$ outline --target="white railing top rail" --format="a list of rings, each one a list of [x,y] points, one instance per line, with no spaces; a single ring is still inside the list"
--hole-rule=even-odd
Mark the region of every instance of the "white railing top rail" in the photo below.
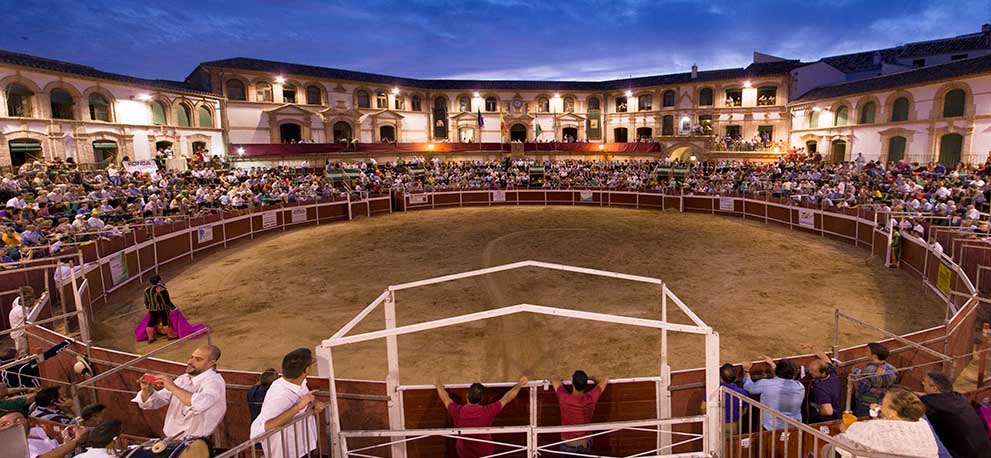
[[[257,437],[247,440],[213,458],[233,458],[241,456],[241,454],[250,452],[252,457],[258,456],[268,458],[297,458],[306,454],[306,451],[295,456],[286,456],[287,448],[299,451],[308,446],[310,437],[317,443],[317,447],[322,453],[324,441],[324,435],[319,431],[321,415],[311,407],[302,413],[297,415],[288,423],[278,428],[268,431]],[[266,449],[270,447],[273,440],[279,441],[281,454],[275,454],[278,456],[269,456]],[[315,431],[309,431],[309,423],[312,419],[316,424]],[[285,435],[288,432],[294,435],[292,440],[286,442]],[[302,438],[298,437],[301,425],[304,430]],[[288,442],[288,447],[284,444]]]

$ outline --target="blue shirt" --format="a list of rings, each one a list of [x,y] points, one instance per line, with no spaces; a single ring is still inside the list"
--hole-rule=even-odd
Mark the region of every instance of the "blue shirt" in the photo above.
[[[761,395],[760,402],[799,422],[803,421],[801,410],[805,397],[805,388],[799,381],[776,378],[762,379],[754,383],[749,374],[744,374],[744,388],[753,395]],[[762,413],[762,425],[765,430],[772,430],[784,428],[784,421],[777,419],[766,413]]]

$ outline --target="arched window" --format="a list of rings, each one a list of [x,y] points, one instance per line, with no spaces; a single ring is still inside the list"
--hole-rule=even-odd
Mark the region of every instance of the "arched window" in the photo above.
[[[638,96],[638,111],[648,111],[652,110],[652,95],[648,94]]]
[[[434,101],[434,109],[445,110],[446,112],[447,108],[447,102],[445,98],[443,97],[437,97]]]
[[[893,102],[890,122],[907,121],[909,117],[909,109],[910,103],[907,97],[899,97]]]
[[[95,121],[111,122],[111,114],[110,105],[105,97],[101,94],[97,93],[93,93],[88,97],[90,118]]]
[[[227,81],[225,86],[226,90],[226,95],[229,100],[236,100],[243,101],[247,100],[245,86],[243,82],[236,79],[232,79]]]
[[[256,85],[256,101],[261,102],[273,102],[273,95],[272,84],[265,82],[257,82]]]
[[[954,167],[960,162],[963,142],[963,136],[959,134],[946,134],[941,137],[940,141],[939,162],[949,167]]]
[[[462,96],[459,100],[459,112],[471,112],[471,99],[466,96]]]
[[[567,113],[571,113],[575,112],[575,99],[571,97],[565,97],[563,100],[563,111]]]
[[[74,119],[74,100],[71,94],[62,89],[57,88],[52,90],[50,94],[51,110],[53,119]]]
[[[296,88],[293,84],[284,83],[282,86],[283,103],[289,103],[296,104]]]
[[[809,112],[808,123],[807,128],[812,129],[818,128],[819,124],[819,111],[813,110]]]
[[[889,139],[888,144],[887,162],[896,162],[904,160],[907,142],[905,137],[901,136],[894,136]]]
[[[614,142],[619,143],[624,143],[628,142],[628,129],[624,127],[614,128]]]
[[[758,88],[757,95],[757,106],[772,106],[776,104],[776,94],[777,88],[773,86],[767,86]]]
[[[537,101],[537,106],[538,112],[543,113],[550,112],[550,106],[549,99],[541,97]]]
[[[847,143],[842,140],[834,140],[832,143],[831,160],[835,163],[840,163],[845,162],[846,158],[846,151]]]
[[[7,115],[13,117],[32,117],[33,113],[32,106],[34,93],[25,87],[17,83],[9,84],[6,90],[7,94]]]
[[[190,110],[188,106],[184,104],[179,104],[177,111],[177,125],[181,127],[191,127],[191,114]]]
[[[868,102],[863,105],[860,111],[859,122],[861,124],[872,124],[875,122],[876,114],[876,110],[877,106],[875,102]]]
[[[699,97],[699,106],[712,106],[714,97],[713,96],[713,89],[707,87],[700,90]]]
[[[376,105],[378,109],[388,109],[388,99],[387,95],[385,91],[380,90],[376,92]]]
[[[197,108],[198,115],[199,127],[211,128],[214,127],[213,122],[212,114],[210,109],[206,105],[202,105]]]
[[[943,117],[956,117],[964,115],[966,98],[966,92],[962,89],[953,89],[944,95],[943,106]]]
[[[405,97],[400,94],[395,94],[394,97],[394,109],[399,110],[405,110]]]
[[[732,88],[724,90],[726,95],[725,102],[725,106],[730,107],[738,107],[742,106],[742,88]]]
[[[419,112],[422,111],[422,100],[420,96],[418,95],[414,95],[411,99],[411,110],[415,112]]]
[[[342,121],[337,121],[333,126],[333,137],[335,142],[349,142],[352,138],[352,130],[350,125],[346,122]]]
[[[663,107],[675,107],[675,99],[676,95],[674,90],[668,90],[663,93],[662,103]]]
[[[314,85],[311,85],[306,87],[306,103],[310,105],[322,105],[322,92],[319,87]]]
[[[498,110],[498,100],[494,97],[485,97],[485,111],[490,112],[494,112]]]
[[[662,136],[674,136],[674,116],[670,115],[667,115],[662,118]]]
[[[594,97],[587,100],[588,108],[588,110],[592,110],[594,109],[596,110],[601,109],[599,99]]]
[[[155,125],[166,125],[167,123],[166,109],[163,103],[159,101],[151,101],[152,119],[152,123]]]
[[[356,102],[358,108],[370,108],[370,97],[368,92],[364,90],[359,90],[355,92],[356,96]]]
[[[835,112],[834,125],[837,126],[846,126],[848,123],[849,110],[847,106],[844,105],[837,108]]]

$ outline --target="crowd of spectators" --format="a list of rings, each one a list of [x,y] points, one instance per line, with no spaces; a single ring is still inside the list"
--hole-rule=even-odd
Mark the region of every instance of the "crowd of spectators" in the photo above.
[[[204,216],[215,212],[244,210],[255,206],[341,197],[347,192],[371,193],[517,189],[600,189],[683,194],[753,195],[790,199],[793,203],[826,208],[873,206],[883,211],[918,214],[935,224],[989,228],[981,221],[991,199],[991,163],[951,168],[938,164],[883,163],[858,159],[844,163],[825,163],[820,156],[788,154],[771,163],[736,161],[703,162],[660,160],[547,160],[519,159],[448,161],[411,157],[394,162],[360,161],[353,162],[327,161],[324,167],[219,168],[219,161],[197,161],[196,168],[183,171],[160,169],[142,173],[111,165],[104,171],[81,171],[72,161],[32,162],[0,178],[0,217],[1,263],[57,253],[65,243],[118,234],[128,225],[164,222],[171,218]],[[906,217],[897,223],[904,229],[917,229],[920,221]]]

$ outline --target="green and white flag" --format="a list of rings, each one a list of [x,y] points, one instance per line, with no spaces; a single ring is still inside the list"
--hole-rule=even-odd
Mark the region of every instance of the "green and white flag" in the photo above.
[[[540,122],[534,122],[536,123],[535,132],[535,139],[540,137],[539,136],[542,134],[542,129],[540,124],[538,123]]]

